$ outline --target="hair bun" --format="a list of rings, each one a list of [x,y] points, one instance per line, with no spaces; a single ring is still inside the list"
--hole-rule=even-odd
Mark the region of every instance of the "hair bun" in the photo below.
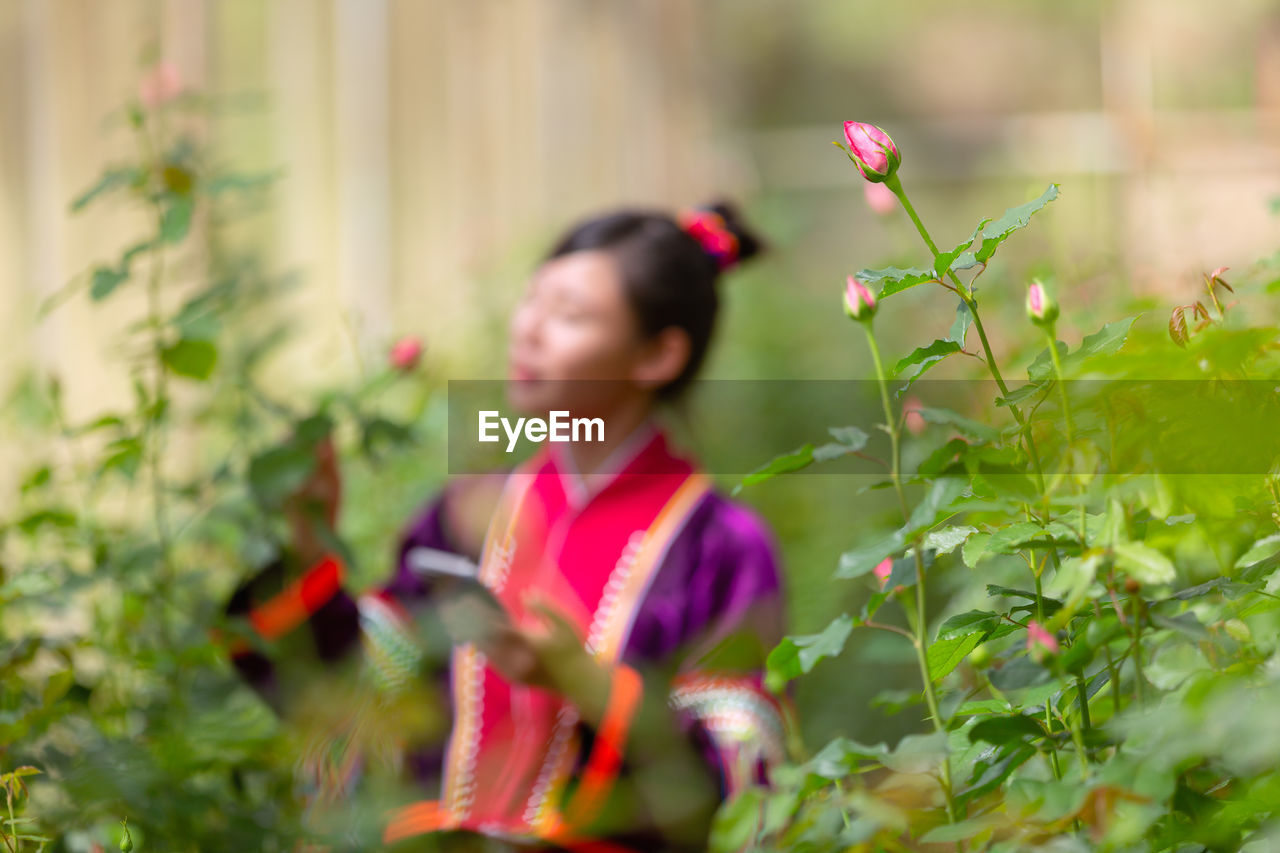
[[[744,223],[738,205],[727,199],[721,198],[701,207],[715,212],[723,218],[726,225],[738,240],[737,263],[742,263],[763,252],[767,247],[755,231]]]

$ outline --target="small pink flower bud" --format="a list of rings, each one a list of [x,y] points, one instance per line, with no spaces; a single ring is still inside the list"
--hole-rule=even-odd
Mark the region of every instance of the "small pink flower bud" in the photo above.
[[[879,585],[882,590],[887,583],[892,573],[893,558],[887,557],[881,563],[877,565],[873,571],[878,581]]]
[[[398,340],[391,349],[389,356],[389,362],[394,369],[404,372],[408,372],[416,367],[420,359],[423,348],[421,343],[416,337],[407,336]]]
[[[139,84],[139,98],[148,109],[158,108],[178,96],[182,90],[181,74],[175,64],[167,60],[162,60],[152,67]]]
[[[1059,308],[1056,302],[1047,292],[1040,282],[1033,282],[1028,289],[1026,300],[1026,310],[1028,316],[1035,325],[1047,326],[1052,325],[1059,315]]]
[[[915,397],[909,397],[903,402],[904,424],[910,433],[917,436],[923,433],[927,427],[927,423],[920,411],[923,407],[919,399]]]
[[[1027,649],[1034,654],[1046,652],[1050,654],[1057,654],[1060,648],[1056,638],[1034,619],[1030,619],[1027,625]]]
[[[897,198],[891,190],[881,182],[866,182],[863,186],[866,201],[871,210],[878,215],[886,216],[897,210],[898,202]]]
[[[901,161],[900,153],[887,133],[875,125],[847,120],[844,124],[844,133],[850,156],[861,174],[866,180],[877,183],[884,181],[895,173]]]
[[[844,311],[852,319],[864,322],[870,321],[876,310],[877,305],[875,297],[868,288],[853,276],[848,275],[844,297]]]

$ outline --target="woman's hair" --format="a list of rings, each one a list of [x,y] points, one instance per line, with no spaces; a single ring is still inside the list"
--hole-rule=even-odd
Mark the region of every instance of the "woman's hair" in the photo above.
[[[546,260],[583,250],[605,250],[613,256],[621,273],[625,294],[644,335],[651,338],[672,325],[685,330],[691,342],[690,357],[681,375],[657,391],[659,399],[677,398],[697,372],[709,347],[719,303],[717,285],[723,269],[722,260],[709,252],[698,239],[671,216],[657,211],[633,209],[602,215],[577,224],[553,248]],[[724,200],[697,209],[717,214],[737,244],[732,265],[757,255],[764,247],[762,240],[743,224],[735,205]]]

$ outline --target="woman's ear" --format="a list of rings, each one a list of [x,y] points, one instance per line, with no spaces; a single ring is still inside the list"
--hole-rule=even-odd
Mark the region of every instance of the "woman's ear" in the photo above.
[[[632,370],[631,379],[642,386],[652,390],[666,385],[678,378],[688,363],[691,354],[692,346],[690,337],[686,330],[675,326],[669,326],[661,331],[644,345],[639,359]]]

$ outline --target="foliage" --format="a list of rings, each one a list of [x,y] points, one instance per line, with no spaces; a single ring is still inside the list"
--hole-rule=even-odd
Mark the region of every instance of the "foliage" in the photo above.
[[[120,252],[70,283],[45,310],[83,294],[94,302],[129,300],[144,311],[122,334],[133,405],[80,424],[69,419],[56,377],[32,376],[15,390],[9,407],[33,452],[13,517],[0,523],[0,769],[11,812],[0,828],[0,838],[11,852],[52,840],[58,849],[292,850],[303,836],[302,798],[295,796],[295,737],[232,671],[218,632],[226,629],[222,607],[232,589],[271,558],[283,536],[283,500],[312,474],[317,440],[329,434],[374,465],[418,442],[431,388],[408,373],[385,368],[341,391],[327,391],[302,406],[273,392],[263,377],[270,356],[288,335],[278,303],[292,279],[268,273],[257,258],[232,246],[223,226],[259,208],[272,178],[223,170],[182,122],[182,102],[124,110],[138,149],[134,161],[113,166],[71,205],[74,213],[107,205],[144,212],[151,227]]]
[[[1025,383],[1006,383],[983,327],[976,284],[1002,243],[1059,195],[1056,183],[1035,200],[982,223],[953,250],[939,252],[902,188],[889,181],[933,255],[931,264],[859,272],[882,300],[923,285],[958,303],[954,326],[885,369],[871,322],[850,326],[866,334],[881,383],[889,448],[879,458],[890,477],[877,485],[900,496],[901,516],[888,528],[859,531],[862,540],[836,561],[835,582],[867,585],[867,600],[858,615],[841,614],[819,633],[785,638],[769,658],[769,683],[776,691],[842,652],[855,631],[884,631],[913,647],[922,689],[900,707],[925,709],[928,730],[889,746],[838,738],[776,770],[772,788],[751,789],[721,810],[713,842],[716,850],[1093,850],[1269,849],[1280,799],[1280,746],[1266,709],[1280,687],[1276,635],[1280,524],[1274,382],[1280,375],[1277,328],[1247,325],[1242,311],[1219,301],[1218,289],[1255,296],[1238,283],[1233,291],[1217,270],[1204,281],[1213,311],[1199,302],[1173,308],[1168,329],[1135,316],[1108,323],[1073,347],[1056,339],[1052,322],[1027,325],[1021,337],[1043,335],[1044,349],[1028,363]],[[973,357],[995,383],[971,383],[965,411],[915,404],[922,425],[904,435],[905,407],[895,399],[926,371],[959,352]],[[757,469],[742,484],[753,485],[824,460],[808,444]],[[927,614],[926,586],[948,590],[943,612]],[[1255,416],[1235,416],[1254,388],[1263,388]],[[1276,278],[1267,261],[1253,277],[1259,285]],[[875,320],[893,323],[893,303],[881,306]],[[885,606],[900,603],[905,626]],[[912,470],[899,470],[903,457],[918,461]],[[881,452],[862,442],[859,455]]]

